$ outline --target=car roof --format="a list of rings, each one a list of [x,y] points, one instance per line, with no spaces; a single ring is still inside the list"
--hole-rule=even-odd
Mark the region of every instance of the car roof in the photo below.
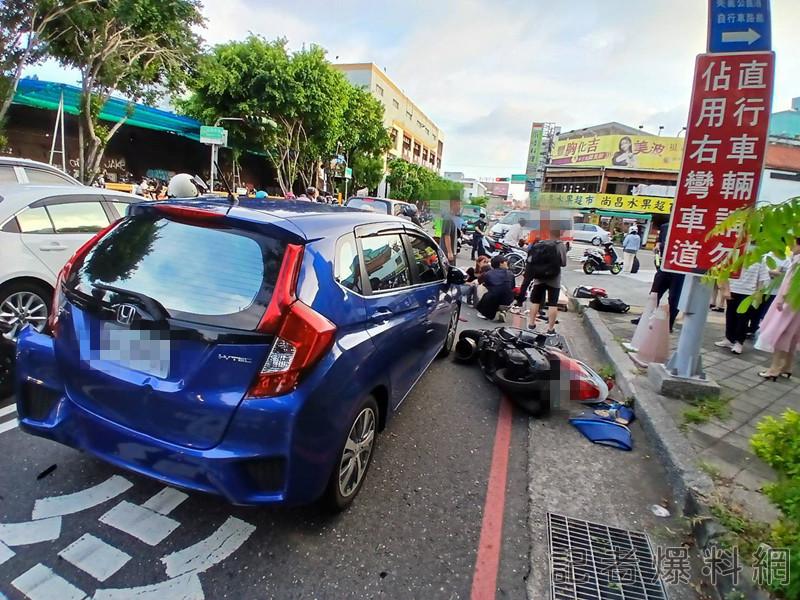
[[[34,167],[57,172],[60,174],[64,175],[79,184],[77,180],[64,171],[53,165],[39,161],[20,157],[6,156],[0,156],[0,164],[7,164],[26,167]]]
[[[71,195],[98,196],[112,196],[116,198],[124,197],[133,201],[144,201],[142,197],[127,193],[101,188],[86,186],[39,184],[1,184],[0,189],[0,218],[7,216],[40,199],[54,197]]]
[[[190,199],[173,199],[148,203],[150,206],[166,205],[180,205],[214,211],[232,218],[261,223],[282,225],[302,234],[307,239],[312,239],[344,234],[360,225],[378,224],[399,225],[418,231],[422,231],[408,220],[400,217],[350,208],[343,206],[296,200],[274,199],[241,198],[233,206],[224,198],[201,197]]]
[[[374,196],[351,196],[346,200],[348,201],[351,199],[365,199],[385,201],[387,202],[403,204],[412,204],[405,201],[384,197]]]

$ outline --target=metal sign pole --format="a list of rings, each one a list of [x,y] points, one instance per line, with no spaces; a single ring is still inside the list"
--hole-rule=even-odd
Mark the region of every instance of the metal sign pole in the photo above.
[[[666,364],[667,371],[674,376],[685,378],[696,378],[705,379],[705,374],[702,363],[701,352],[705,327],[708,317],[712,291],[712,287],[703,283],[701,276],[691,275],[686,275],[679,305],[679,309],[684,313],[684,319],[676,351]]]
[[[216,155],[216,144],[211,144],[211,153],[210,176],[210,190],[213,194],[214,190],[215,171]]]

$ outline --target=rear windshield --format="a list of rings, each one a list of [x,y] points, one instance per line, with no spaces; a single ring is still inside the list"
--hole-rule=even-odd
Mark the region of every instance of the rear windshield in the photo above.
[[[382,214],[390,214],[390,210],[389,203],[383,200],[367,198],[351,198],[347,201],[346,206],[352,208],[371,207],[374,212]]]
[[[195,226],[162,218],[142,217],[124,221],[98,243],[87,256],[77,273],[77,290],[88,295],[96,295],[103,285],[145,296],[157,301],[174,318],[235,329],[252,330],[257,327],[272,294],[285,249],[284,242],[248,232]],[[113,302],[126,302],[123,294]]]

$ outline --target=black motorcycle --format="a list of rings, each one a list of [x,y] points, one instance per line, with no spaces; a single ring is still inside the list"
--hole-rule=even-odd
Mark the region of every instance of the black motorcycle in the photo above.
[[[603,244],[604,251],[594,248],[590,248],[584,251],[581,261],[583,264],[583,270],[588,276],[596,271],[609,271],[614,275],[619,274],[622,270],[623,265],[613,247],[612,242]]]

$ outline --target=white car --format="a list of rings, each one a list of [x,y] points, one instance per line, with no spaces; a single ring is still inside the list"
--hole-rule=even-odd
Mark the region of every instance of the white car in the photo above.
[[[8,330],[6,337],[14,338],[25,325],[30,324],[39,331],[45,328],[51,309],[53,292],[58,273],[74,252],[97,232],[125,215],[129,204],[143,201],[141,197],[100,188],[66,185],[0,184],[0,302],[0,330]]]
[[[5,156],[0,156],[0,185],[19,184],[29,183],[34,184],[47,184],[60,185],[83,186],[80,182],[52,165],[28,159]]]
[[[598,225],[587,223],[575,223],[573,226],[573,236],[575,241],[588,242],[596,246],[606,243],[611,241],[610,233]]]
[[[512,224],[517,224],[520,218],[526,219],[527,223],[522,229],[523,233],[523,237],[527,237],[530,230],[531,222],[531,211],[525,210],[514,210],[509,212],[497,223],[490,228],[490,234],[497,239],[502,239]]]

